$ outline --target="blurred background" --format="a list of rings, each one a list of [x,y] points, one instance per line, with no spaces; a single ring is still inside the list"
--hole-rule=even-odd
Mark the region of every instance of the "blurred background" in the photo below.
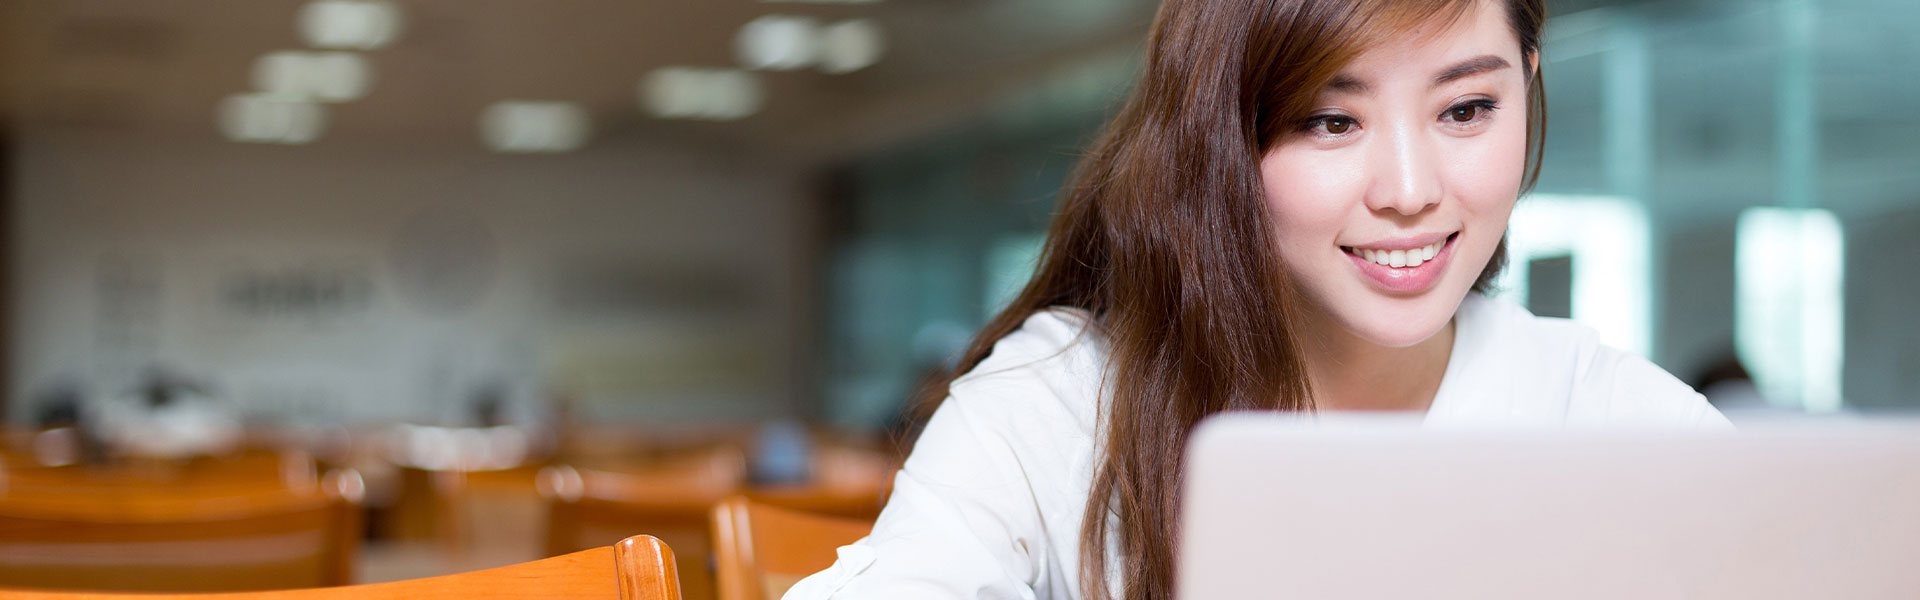
[[[42,469],[52,490],[60,469],[90,468],[85,485],[174,488],[263,452],[279,480],[314,483],[365,508],[346,581],[393,579],[500,564],[596,544],[581,498],[626,496],[643,525],[604,525],[601,537],[681,526],[697,541],[713,498],[739,492],[801,508],[867,516],[884,496],[914,388],[940,370],[1029,275],[1057,189],[1135,77],[1155,2],[1144,0],[711,0],[702,2],[331,0],[0,0],[0,290],[4,407],[13,496]],[[1920,222],[1920,7],[1906,0],[1552,0],[1543,63],[1551,114],[1543,178],[1512,220],[1513,259],[1499,290],[1539,314],[1577,318],[1696,386],[1731,415],[1833,415],[1905,409],[1920,401],[1920,320],[1912,316]]]

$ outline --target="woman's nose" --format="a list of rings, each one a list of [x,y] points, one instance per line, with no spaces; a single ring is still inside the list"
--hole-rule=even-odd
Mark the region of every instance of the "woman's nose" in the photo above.
[[[1408,124],[1394,125],[1375,138],[1375,147],[1371,149],[1371,178],[1365,201],[1370,209],[1376,211],[1390,210],[1405,215],[1417,214],[1440,202],[1443,192],[1433,142],[1416,126]]]

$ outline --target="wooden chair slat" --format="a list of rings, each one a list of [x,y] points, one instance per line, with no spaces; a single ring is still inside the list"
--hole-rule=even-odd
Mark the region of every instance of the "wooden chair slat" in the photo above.
[[[715,507],[712,514],[719,600],[775,600],[801,578],[831,566],[837,557],[837,549],[865,537],[872,529],[872,521],[806,513],[757,502],[745,497],[733,497]]]
[[[128,471],[120,468],[56,467],[7,472],[9,485],[0,494],[0,586],[65,589],[215,592],[350,584],[360,531],[362,482],[353,471],[337,471],[315,478],[310,468],[287,470],[279,459],[257,458],[230,465],[215,463]]]
[[[468,573],[384,583],[338,587],[227,593],[166,594],[0,590],[0,600],[471,600],[544,600],[679,600],[672,550],[651,536],[633,536],[612,547],[601,547],[556,557]]]

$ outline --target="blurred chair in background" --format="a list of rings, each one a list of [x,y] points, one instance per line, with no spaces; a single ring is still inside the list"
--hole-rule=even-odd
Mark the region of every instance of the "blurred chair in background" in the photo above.
[[[800,579],[831,566],[836,559],[836,549],[865,537],[872,530],[872,520],[852,519],[805,513],[755,502],[745,497],[735,496],[714,507],[712,518],[719,600],[777,600]]]
[[[8,428],[3,435],[6,466],[57,466],[80,463],[105,463],[108,452],[95,424],[87,422],[83,417],[85,397],[79,382],[61,381],[37,393],[30,403],[36,408],[27,428]]]
[[[820,444],[809,458],[811,477],[804,482],[752,485],[745,494],[754,501],[805,512],[842,517],[870,522],[877,517],[889,494],[893,478],[900,465],[899,459],[893,454],[841,441]]]
[[[548,503],[547,553],[551,555],[593,546],[639,532],[657,535],[675,547],[683,558],[681,577],[685,597],[697,600],[715,598],[713,567],[708,563],[717,531],[713,529],[712,511],[725,499],[740,495],[754,502],[792,510],[871,523],[884,503],[899,461],[893,454],[865,447],[855,440],[824,437],[798,446],[806,449],[799,459],[806,465],[804,479],[783,478],[775,481],[753,481],[747,443],[729,439],[591,468],[581,464],[551,466],[541,472],[536,485]]]
[[[379,559],[368,562],[367,581],[388,581],[501,566],[545,557],[539,523],[544,506],[534,489],[534,475],[549,459],[551,450],[538,431],[517,426],[457,427],[401,425],[368,437],[367,449],[354,462],[369,470],[373,543],[367,551]]]
[[[746,479],[746,455],[737,445],[723,444],[687,451],[616,471],[557,465],[541,471],[536,486],[548,503],[547,554],[552,555],[600,545],[641,531],[658,537],[677,549],[684,560],[678,567],[683,596],[691,600],[714,599],[714,580],[708,561],[711,551],[707,512],[717,503],[740,490]]]
[[[5,491],[0,493],[0,586],[66,589],[167,591],[254,590],[350,584],[360,531],[363,482],[355,471],[341,469],[316,478],[310,457],[257,452],[232,459],[201,459],[176,465],[148,462],[111,465],[9,469],[5,474]]]
[[[343,587],[258,592],[212,596],[224,600],[442,600],[509,597],[519,599],[616,600],[679,600],[680,596],[675,576],[673,551],[651,536],[633,536],[609,547],[601,547],[557,557],[474,572],[394,582]],[[181,600],[203,596],[194,595],[106,594],[0,590],[0,600]]]

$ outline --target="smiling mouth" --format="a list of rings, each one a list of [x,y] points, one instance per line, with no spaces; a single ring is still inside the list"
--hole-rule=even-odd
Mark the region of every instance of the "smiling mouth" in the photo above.
[[[1458,231],[1442,240],[1423,247],[1391,250],[1363,248],[1343,246],[1342,250],[1365,261],[1392,268],[1415,268],[1433,259],[1449,244],[1459,236]]]

